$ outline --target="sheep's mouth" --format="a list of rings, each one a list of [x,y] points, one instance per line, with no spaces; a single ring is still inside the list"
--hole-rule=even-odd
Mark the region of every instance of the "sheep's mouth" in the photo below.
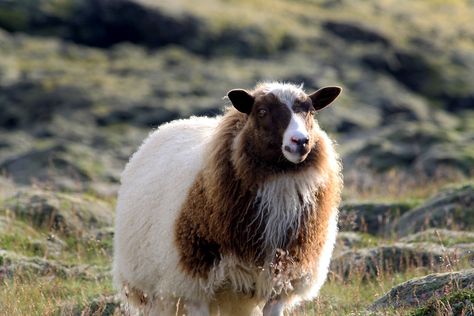
[[[307,157],[310,151],[309,146],[296,146],[285,145],[282,149],[284,157],[291,162],[295,164],[297,164],[303,162]]]

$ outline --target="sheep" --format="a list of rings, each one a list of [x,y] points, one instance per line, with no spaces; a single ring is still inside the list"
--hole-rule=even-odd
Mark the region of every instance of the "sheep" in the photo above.
[[[193,117],[164,124],[148,137],[132,157],[123,172],[117,201],[113,272],[114,284],[128,302],[148,315],[280,315],[303,301],[315,298],[326,278],[337,231],[338,207],[342,185],[341,164],[328,135],[320,128],[313,115],[328,105],[339,95],[341,87],[324,87],[308,95],[298,86],[289,83],[263,82],[250,91],[239,89],[229,91],[227,96],[232,104],[220,118]]]

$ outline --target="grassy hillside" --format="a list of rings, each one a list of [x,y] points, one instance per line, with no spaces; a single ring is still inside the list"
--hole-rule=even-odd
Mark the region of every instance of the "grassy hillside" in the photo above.
[[[339,225],[341,229],[328,281],[318,299],[296,310],[295,315],[422,315],[473,312],[472,288],[461,281],[444,283],[442,273],[405,284],[401,283],[433,273],[449,272],[452,279],[471,280],[473,263],[474,193],[474,42],[474,6],[471,1],[363,1],[283,0],[273,1],[235,0],[173,1],[133,0],[25,0],[0,2],[0,315],[119,315],[127,306],[121,306],[110,283],[114,206],[120,175],[125,163],[151,129],[169,120],[194,115],[219,115],[228,101],[222,99],[231,88],[252,88],[257,81],[274,80],[302,83],[308,92],[324,85],[342,85],[344,95],[317,116],[319,123],[337,141],[344,167],[345,185]],[[423,292],[420,297],[432,300],[418,311],[405,294],[415,282],[419,288],[432,287],[444,292]],[[389,293],[401,293],[396,301]]]

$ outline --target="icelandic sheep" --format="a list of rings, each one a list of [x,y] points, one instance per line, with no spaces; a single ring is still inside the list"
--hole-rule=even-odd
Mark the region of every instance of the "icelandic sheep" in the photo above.
[[[315,297],[325,280],[337,230],[337,217],[342,183],[339,160],[333,148],[333,143],[314,118],[314,114],[332,102],[342,90],[337,87],[326,87],[308,95],[299,87],[291,84],[273,82],[260,84],[250,92],[240,89],[230,91],[227,95],[233,106],[228,108],[223,116],[215,118],[193,117],[164,124],[149,136],[130,160],[123,173],[117,204],[113,274],[115,285],[130,303],[150,315],[280,315],[300,302]]]

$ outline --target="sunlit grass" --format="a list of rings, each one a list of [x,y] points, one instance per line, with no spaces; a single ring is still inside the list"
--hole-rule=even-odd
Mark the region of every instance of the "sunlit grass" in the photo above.
[[[343,196],[348,200],[380,202],[411,201],[415,205],[444,189],[454,186],[458,186],[464,184],[474,184],[474,175],[464,175],[457,171],[453,170],[444,170],[440,168],[438,175],[430,176],[421,173],[411,172],[406,172],[398,170],[393,170],[383,174],[368,173],[360,172],[354,170],[346,175]]]
[[[66,280],[50,277],[39,278],[33,276],[29,277],[16,277],[9,279],[0,280],[0,315],[58,315],[61,306],[68,304],[83,306],[87,304],[91,299],[100,295],[111,295],[113,292],[110,280],[95,281],[74,279]]]

